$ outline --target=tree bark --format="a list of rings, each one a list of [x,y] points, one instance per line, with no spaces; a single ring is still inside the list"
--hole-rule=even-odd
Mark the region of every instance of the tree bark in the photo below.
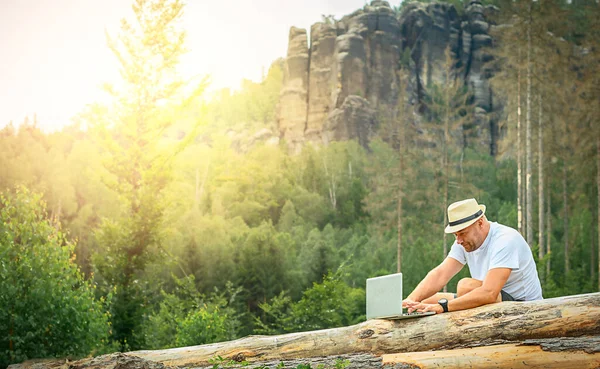
[[[595,337],[600,336],[600,293],[594,293],[528,302],[508,302],[493,304],[473,309],[406,320],[370,320],[353,326],[273,336],[251,336],[233,341],[164,350],[130,352],[127,355],[170,366],[191,367],[209,366],[209,361],[219,356],[227,360],[257,362],[282,361],[344,355],[369,354],[378,356],[386,354],[435,350],[446,350],[520,342],[529,339],[590,336]],[[35,369],[56,368],[56,362],[35,365]],[[33,368],[31,362],[11,366],[11,369],[22,369]],[[70,368],[77,367],[79,362],[69,364]],[[498,361],[511,359],[499,356]],[[99,365],[94,368],[104,367]]]

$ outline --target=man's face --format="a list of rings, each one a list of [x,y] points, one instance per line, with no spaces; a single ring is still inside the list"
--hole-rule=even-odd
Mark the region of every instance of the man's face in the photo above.
[[[482,225],[483,219],[481,218],[474,223],[468,227],[459,231],[454,234],[456,238],[456,243],[463,246],[466,252],[471,252],[479,248],[482,244],[484,240],[482,236],[483,232],[482,229]]]

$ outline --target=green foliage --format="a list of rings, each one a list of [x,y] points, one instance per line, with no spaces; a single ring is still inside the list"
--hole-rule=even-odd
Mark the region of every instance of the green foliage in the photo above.
[[[218,355],[210,359],[209,359],[208,363],[212,365],[212,369],[223,369],[237,367],[242,366],[246,366],[249,364],[247,361],[237,362],[233,360],[227,360],[219,355]]]
[[[172,292],[161,291],[161,300],[158,304],[158,309],[149,314],[142,326],[144,341],[149,349],[157,349],[197,345],[222,341],[237,337],[238,322],[238,315],[232,306],[241,290],[235,288],[229,283],[224,291],[215,290],[210,295],[206,296],[198,292],[193,276],[186,277],[180,279],[174,276],[175,287]]]
[[[259,301],[265,301],[271,298],[281,291],[285,285],[284,260],[284,247],[277,236],[276,231],[272,225],[268,223],[264,223],[250,231],[246,239],[233,257],[236,262],[234,276],[236,284],[243,288],[243,296],[250,311],[256,313]]]
[[[314,284],[312,288],[305,291],[301,300],[292,306],[293,325],[300,331],[319,329],[351,325],[356,323],[361,320],[364,309],[365,296],[363,289],[353,288],[344,283],[341,279],[341,274],[334,275],[330,274],[325,277],[323,282],[319,284]]]
[[[186,318],[186,312],[190,307],[186,309],[185,305],[194,300],[183,300],[179,297],[173,294],[168,294],[163,291],[163,300],[159,304],[158,311],[150,314],[146,321],[141,328],[144,336],[144,340],[148,349],[159,349],[177,347],[178,328]]]
[[[0,194],[0,328],[3,332],[0,336],[0,367],[32,358],[57,357],[70,355],[78,357],[107,349],[109,329],[108,318],[103,301],[94,298],[95,285],[84,279],[75,262],[74,246],[64,234],[47,219],[45,204],[40,195],[32,193],[22,186],[13,191]]]
[[[180,347],[223,341],[227,339],[226,322],[228,318],[227,314],[223,314],[217,309],[211,309],[205,305],[187,315],[181,324],[181,326],[177,333],[176,345]]]
[[[275,297],[268,303],[259,304],[264,313],[262,319],[257,319],[258,332],[266,334],[311,330],[336,327],[354,324],[364,318],[364,303],[365,297],[364,290],[357,288],[352,288],[342,281],[342,272],[338,270],[336,274],[330,273],[325,277],[322,283],[314,283],[312,287],[304,291],[302,298],[297,302],[293,302],[284,292]]]
[[[277,129],[275,122],[276,118],[275,114],[283,79],[283,59],[278,59],[272,63],[266,75],[258,83],[248,80],[243,80],[239,90],[233,92],[228,88],[220,91],[213,100],[208,110],[208,119],[217,129],[230,128],[254,131],[261,128]]]

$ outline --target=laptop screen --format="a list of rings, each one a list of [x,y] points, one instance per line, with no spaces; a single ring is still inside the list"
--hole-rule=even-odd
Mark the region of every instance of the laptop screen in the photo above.
[[[370,319],[382,317],[387,317],[402,314],[402,273],[397,273],[388,275],[367,279],[366,284],[366,318]]]

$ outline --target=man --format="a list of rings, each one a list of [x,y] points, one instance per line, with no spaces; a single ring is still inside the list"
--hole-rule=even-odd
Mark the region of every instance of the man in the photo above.
[[[448,217],[449,223],[444,232],[456,235],[456,239],[447,258],[438,266],[429,272],[414,290],[403,302],[403,306],[408,308],[409,312],[416,311],[432,311],[439,313],[468,309],[496,302],[507,301],[525,301],[542,299],[542,291],[531,249],[518,231],[495,222],[489,222],[485,216],[486,205],[479,205],[475,199],[468,199],[451,204],[448,208]],[[467,263],[472,277],[461,279],[457,286],[457,293],[437,293],[448,281],[459,272]]]

